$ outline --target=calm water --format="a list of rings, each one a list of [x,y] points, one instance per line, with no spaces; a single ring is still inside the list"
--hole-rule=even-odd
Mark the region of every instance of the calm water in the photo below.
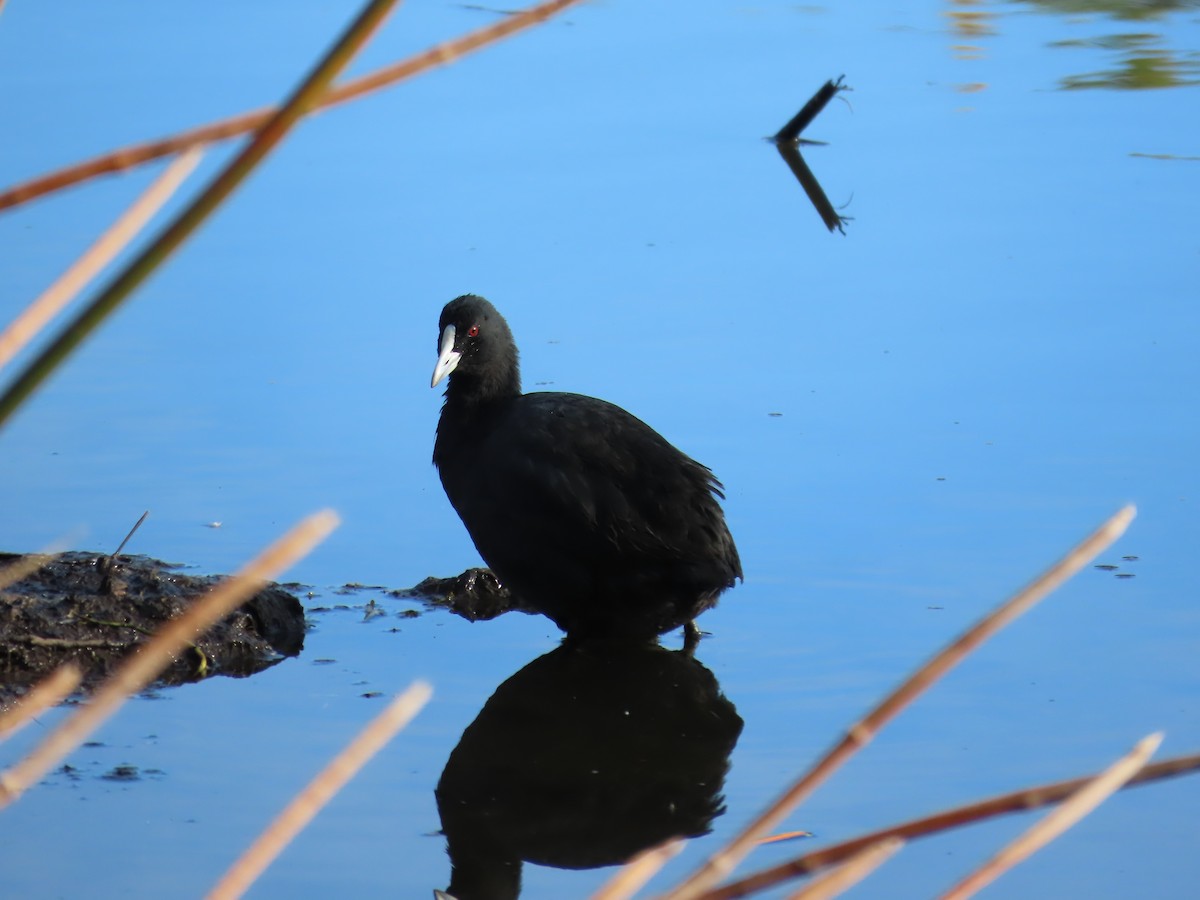
[[[1197,554],[1200,233],[1198,4],[1128,4],[1128,17],[1089,11],[1091,3],[760,4],[593,3],[467,60],[307,123],[214,221],[0,434],[0,549],[32,550],[66,533],[76,547],[112,550],[143,509],[152,514],[130,548],[209,572],[231,571],[304,513],[332,505],[346,520],[335,536],[288,575],[313,587],[313,604],[351,607],[316,615],[304,654],[250,680],[217,679],[134,702],[59,772],[3,814],[0,895],[67,897],[199,896],[280,807],[384,702],[417,676],[435,683],[435,702],[336,799],[254,888],[254,897],[426,896],[450,877],[433,789],[460,737],[498,686],[559,642],[547,620],[515,615],[476,625],[438,614],[399,618],[412,605],[372,591],[335,595],[345,581],[399,588],[479,562],[428,464],[440,397],[428,389],[440,305],[466,290],[486,294],[507,314],[522,348],[526,383],[601,395],[640,415],[721,476],[748,579],[707,616],[699,658],[743,722],[723,788],[727,809],[668,871],[680,875],[733,833],[903,675],[1127,501],[1141,511],[1127,537],[1091,568],[935,688],[788,821],[828,842],[957,803],[1098,769],[1151,730],[1165,729],[1164,757],[1200,749],[1200,623]],[[352,13],[356,4],[10,4],[0,16],[0,179],[5,185],[93,154],[282,97]],[[1199,872],[1195,824],[1200,778],[1129,791],[989,891],[989,897],[1192,897]],[[154,175],[139,170],[0,215],[0,310],[6,318],[41,290]],[[853,897],[926,897],[949,885],[1031,821],[1020,817],[911,845]],[[829,235],[766,136],[778,129],[825,80],[844,73],[852,89],[809,126],[806,160],[850,225]],[[360,72],[493,20],[494,13],[455,4],[408,4],[360,60]],[[526,865],[524,898],[584,897],[608,872]],[[480,772],[522,748],[506,725],[494,758],[477,757]],[[45,732],[37,727],[0,749],[7,765]],[[761,850],[764,865],[801,852],[793,843]],[[364,622],[360,606],[375,597],[390,614]],[[103,778],[121,764],[139,767],[138,782]],[[198,185],[230,151],[207,158]]]

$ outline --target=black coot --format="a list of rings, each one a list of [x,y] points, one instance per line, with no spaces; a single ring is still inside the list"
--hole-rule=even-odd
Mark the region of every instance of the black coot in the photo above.
[[[555,392],[521,393],[517,348],[506,321],[486,299],[468,294],[446,304],[439,322],[439,355],[431,385],[450,375],[432,456],[445,490],[482,556],[501,582],[572,636],[650,637],[691,622],[743,575],[739,557],[718,502],[722,488],[709,469],[686,456],[639,419],[611,403],[577,394]]]

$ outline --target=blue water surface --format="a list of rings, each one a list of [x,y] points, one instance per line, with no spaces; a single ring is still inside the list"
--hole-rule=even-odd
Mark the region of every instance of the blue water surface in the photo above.
[[[1200,749],[1200,622],[1197,559],[1200,230],[1197,5],[1016,3],[589,3],[461,61],[307,121],[204,228],[0,432],[0,550],[31,551],[65,536],[74,547],[111,551],[144,509],[152,514],[129,548],[207,573],[231,572],[307,512],[332,506],[344,525],[286,576],[311,588],[310,605],[352,607],[315,614],[303,655],[247,680],[217,679],[135,700],[57,772],[3,813],[2,895],[99,898],[201,895],[289,798],[381,707],[385,696],[422,677],[436,688],[432,705],[340,794],[253,888],[252,897],[423,896],[449,882],[433,789],[452,749],[498,684],[560,640],[550,621],[516,614],[472,624],[440,612],[399,619],[413,604],[371,590],[339,598],[343,582],[398,588],[480,563],[429,462],[440,397],[429,388],[440,306],[464,291],[485,294],[506,314],[521,346],[525,385],[604,396],[643,418],[721,477],[747,579],[700,621],[710,634],[697,653],[745,722],[724,788],[727,811],[655,883],[664,888],[733,835],[903,676],[1127,502],[1140,512],[1128,534],[1091,567],[938,684],[787,821],[827,842],[1000,792],[1099,770],[1150,731],[1166,731],[1161,757]],[[0,179],[6,186],[97,153],[280,100],[357,10],[356,3],[8,4],[0,18]],[[989,890],[992,897],[1191,897],[1198,875],[1194,820],[1200,781],[1184,778],[1126,792]],[[7,321],[54,278],[162,169],[160,164],[88,183],[0,215],[0,317]],[[1031,814],[913,843],[855,892],[856,897],[926,897],[946,888],[1034,820]],[[355,75],[496,20],[503,12],[464,4],[403,4],[353,67]],[[806,131],[805,158],[848,225],[829,234],[768,137],[830,77],[848,85]],[[525,866],[524,898],[586,897],[610,872]],[[0,749],[8,766],[63,715],[57,710]],[[164,222],[234,151],[213,146]],[[795,843],[764,846],[752,864],[773,864],[807,849]],[[131,784],[101,777],[123,763],[143,773]],[[389,615],[363,622],[368,598]]]

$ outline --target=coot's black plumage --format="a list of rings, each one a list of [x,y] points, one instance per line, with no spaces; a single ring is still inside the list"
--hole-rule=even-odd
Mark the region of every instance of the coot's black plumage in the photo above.
[[[742,577],[740,559],[716,498],[724,495],[710,470],[686,456],[643,422],[612,403],[576,394],[555,392],[521,393],[517,348],[506,321],[486,299],[468,294],[446,304],[439,322],[439,356],[431,384],[450,376],[432,455],[446,492],[481,554],[501,582],[572,636],[654,636],[684,624],[715,604],[720,593]]]

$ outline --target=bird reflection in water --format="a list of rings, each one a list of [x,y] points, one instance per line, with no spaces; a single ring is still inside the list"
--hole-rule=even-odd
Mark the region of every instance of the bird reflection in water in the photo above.
[[[724,811],[722,790],[730,755],[744,725],[731,702],[722,695],[713,674],[686,652],[668,650],[654,643],[570,641],[530,663],[498,687],[451,754],[435,792],[452,868],[448,894],[457,900],[501,900],[519,897],[524,862],[566,869],[585,869],[621,864],[640,851],[676,837],[693,837],[709,833],[713,819]]]

